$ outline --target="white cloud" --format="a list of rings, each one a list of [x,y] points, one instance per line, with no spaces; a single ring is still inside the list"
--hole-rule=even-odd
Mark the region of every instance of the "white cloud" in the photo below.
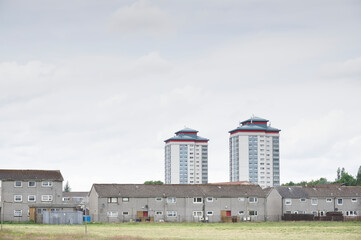
[[[172,18],[163,10],[156,6],[153,6],[148,3],[148,1],[138,1],[129,6],[119,8],[110,18],[109,25],[110,29],[115,32],[121,33],[122,35],[135,34],[139,34],[151,36],[155,36],[162,35],[170,33],[174,31],[174,26]]]

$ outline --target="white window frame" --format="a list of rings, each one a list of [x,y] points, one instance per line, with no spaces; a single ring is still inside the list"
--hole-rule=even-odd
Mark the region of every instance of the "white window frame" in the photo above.
[[[213,211],[207,211],[207,216],[213,216]]]
[[[258,211],[256,210],[249,210],[248,214],[249,212],[249,216],[254,216],[258,216]],[[256,213],[252,215],[251,214],[251,212]]]
[[[53,196],[51,195],[42,195],[41,197],[41,201],[44,202],[49,202],[53,201]]]
[[[129,215],[129,211],[124,211],[123,210],[122,215],[126,216]]]
[[[19,187],[22,187],[22,181],[14,181],[14,187],[18,188]],[[18,187],[17,185],[17,183],[21,183],[20,184]]]
[[[28,202],[36,202],[36,195],[32,195],[28,195]],[[34,200],[30,200],[30,198],[31,196],[35,199]]]
[[[306,198],[300,198],[300,202],[306,202]]]
[[[332,202],[332,198],[326,198],[326,203],[331,203]]]
[[[203,202],[203,198],[201,197],[194,197],[193,199],[193,203],[196,204],[202,204]]]
[[[194,216],[192,217],[203,217],[203,211],[193,211],[192,215]]]
[[[44,187],[52,187],[53,186],[53,182],[49,181],[43,181],[41,186]]]
[[[176,203],[176,197],[167,197],[167,203]]]
[[[28,183],[28,187],[36,187],[36,182],[34,181],[29,181]],[[34,183],[34,186],[30,186],[30,183]]]
[[[163,200],[163,198],[161,197],[156,197],[155,200],[159,202]]]
[[[108,197],[107,200],[108,203],[118,203],[118,198],[116,197]]]
[[[337,198],[337,205],[343,205],[343,199],[341,198]],[[338,202],[341,200],[341,203]]]
[[[14,217],[22,217],[22,210],[14,210]]]
[[[238,200],[240,201],[244,201],[246,199],[243,197],[239,197]]]
[[[163,211],[155,211],[155,215],[159,216],[163,215]]]
[[[23,195],[14,195],[14,202],[22,202],[23,201],[22,196]],[[19,198],[19,200],[16,199]]]
[[[285,201],[285,205],[292,205],[292,199],[288,198],[286,198]]]
[[[243,210],[239,210],[241,211],[238,211],[238,215],[244,215],[244,211]]]
[[[256,197],[249,197],[248,199],[249,203],[257,203],[258,202],[258,198]],[[250,200],[253,199],[253,201]]]
[[[107,214],[108,217],[118,217],[118,212],[116,211],[112,212],[114,211],[108,211]]]
[[[357,202],[357,198],[351,198],[351,202],[353,202],[353,203]]]
[[[311,205],[318,205],[318,198],[311,198]]]
[[[207,197],[207,202],[213,202],[213,197]]]
[[[357,216],[357,211],[350,210],[352,211],[346,211],[345,214],[347,216]]]
[[[122,197],[122,202],[129,202],[129,197]]]
[[[167,211],[167,217],[177,217],[177,211],[169,210],[171,211]]]
[[[64,197],[63,196],[62,201],[70,201],[70,197]]]

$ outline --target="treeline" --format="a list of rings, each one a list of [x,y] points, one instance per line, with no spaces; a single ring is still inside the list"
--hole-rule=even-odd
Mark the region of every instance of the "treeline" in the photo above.
[[[340,166],[337,170],[337,175],[335,181],[329,181],[325,178],[321,178],[317,180],[312,180],[308,182],[306,181],[302,181],[298,183],[295,183],[291,181],[281,185],[284,186],[300,186],[326,184],[343,184],[347,186],[361,186],[361,166],[360,166],[357,174],[355,177],[350,174],[346,172],[344,168],[341,169]]]

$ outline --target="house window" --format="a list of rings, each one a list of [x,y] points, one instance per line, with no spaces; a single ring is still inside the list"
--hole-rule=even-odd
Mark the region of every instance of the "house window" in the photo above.
[[[356,198],[352,198],[351,201],[352,202],[357,202],[357,199]]]
[[[36,187],[36,182],[34,181],[29,181],[28,183],[28,187]]]
[[[63,197],[63,201],[70,201],[70,197]]]
[[[118,212],[108,211],[107,214],[108,217],[118,217]]]
[[[213,202],[213,197],[207,197],[207,202]]]
[[[162,197],[158,197],[154,200],[158,201],[162,201],[163,200]]]
[[[207,216],[212,216],[213,215],[213,211],[207,211]]]
[[[258,214],[258,212],[254,210],[250,210],[249,213],[250,216],[257,216]]]
[[[52,201],[53,200],[53,196],[51,195],[42,195],[41,198],[42,201]]]
[[[355,211],[346,211],[346,216],[357,216],[357,212]]]
[[[194,198],[193,199],[193,203],[202,203],[203,201],[204,200],[200,197],[196,197]]]
[[[246,200],[242,197],[239,197],[238,199],[239,201],[243,201]]]
[[[108,203],[117,203],[118,202],[118,198],[116,197],[110,197],[108,198],[107,199]]]
[[[339,198],[338,200],[337,198],[337,203],[338,205],[342,205],[343,203],[343,199]]]
[[[244,215],[244,211],[239,211],[238,214],[240,215]]]
[[[174,197],[168,197],[167,200],[168,203],[176,203],[176,198]]]
[[[36,200],[36,196],[34,195],[28,195],[28,201],[31,202],[35,202]]]
[[[314,205],[318,205],[318,199],[316,198],[312,198],[311,200],[311,204]]]
[[[285,199],[285,205],[292,205],[292,200],[290,199]]]
[[[128,211],[124,211],[123,213],[122,211],[122,215],[129,215],[129,212]]]
[[[22,187],[22,182],[20,181],[15,181],[14,183],[14,187]]]
[[[332,199],[330,198],[326,198],[326,202],[328,203],[332,202]]]
[[[14,202],[22,202],[22,195],[14,195]]]
[[[43,213],[42,212],[42,211],[39,207],[37,210],[38,215],[39,214]]]
[[[22,210],[14,210],[14,217],[22,217]]]
[[[53,183],[49,181],[43,181],[42,183],[42,187],[52,187]]]
[[[163,212],[161,211],[155,211],[155,215],[163,215]]]
[[[193,211],[193,216],[196,217],[202,217],[203,216],[203,212],[201,211]]]
[[[176,217],[177,216],[177,212],[175,211],[167,211],[167,216],[170,217]]]
[[[258,202],[258,198],[256,197],[251,197],[247,200],[249,200],[249,203],[257,203]]]
[[[304,198],[300,198],[300,202],[306,202],[306,199]]]
[[[123,197],[122,200],[122,202],[129,202],[129,198],[127,197]]]

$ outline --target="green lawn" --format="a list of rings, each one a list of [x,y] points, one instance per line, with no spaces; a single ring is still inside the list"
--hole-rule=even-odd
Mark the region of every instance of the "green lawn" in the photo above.
[[[4,224],[3,230],[0,234],[0,239],[39,239],[43,240],[48,239],[60,240],[73,239],[115,239],[119,240],[152,239],[223,239],[254,239],[281,240],[285,239],[290,240],[327,239],[327,240],[354,239],[361,239],[361,222],[283,222],[267,223],[264,222],[260,223],[208,223],[203,224],[193,223],[132,223],[110,224],[88,224],[88,234],[85,234],[85,226],[51,225],[25,224]]]

